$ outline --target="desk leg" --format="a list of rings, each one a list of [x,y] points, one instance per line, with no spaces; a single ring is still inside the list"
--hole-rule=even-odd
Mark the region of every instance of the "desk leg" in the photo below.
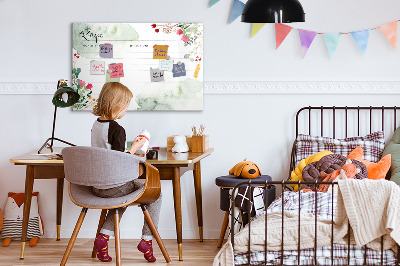
[[[175,167],[173,168],[174,172],[174,176],[172,180],[173,182],[174,207],[175,211],[176,228],[177,234],[178,251],[179,255],[179,261],[182,261],[182,221],[181,200],[181,196],[180,175],[180,169],[179,167]]]
[[[32,195],[34,180],[34,166],[28,165],[27,166],[26,171],[25,190],[24,199],[23,220],[22,224],[21,243],[21,250],[20,259],[24,259],[24,254],[26,242],[28,227],[29,218],[31,203]]]
[[[57,241],[60,241],[60,234],[61,224],[62,212],[63,194],[64,182],[64,178],[58,178],[57,181],[57,222]]]
[[[196,163],[195,162],[193,171],[194,181],[195,193],[196,201],[197,213],[199,230],[200,242],[203,242],[203,225],[202,206],[202,199],[201,180],[201,174],[200,161]]]

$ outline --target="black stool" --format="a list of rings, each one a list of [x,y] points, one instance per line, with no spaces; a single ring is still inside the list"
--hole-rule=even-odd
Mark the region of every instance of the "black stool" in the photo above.
[[[271,177],[267,175],[263,175],[258,177],[254,179],[247,179],[231,175],[218,177],[215,180],[216,185],[220,187],[220,209],[225,212],[225,216],[223,221],[220,235],[217,247],[220,248],[224,239],[229,220],[230,210],[230,201],[229,197],[230,189],[233,189],[237,184],[251,180],[252,181],[261,181],[265,182],[266,180],[273,181]],[[275,200],[275,186],[271,186],[268,188],[268,193],[267,206]],[[257,187],[256,185],[253,187]]]

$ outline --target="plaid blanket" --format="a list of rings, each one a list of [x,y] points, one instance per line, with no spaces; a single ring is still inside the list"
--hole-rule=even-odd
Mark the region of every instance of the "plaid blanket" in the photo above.
[[[285,194],[277,199],[268,207],[267,214],[282,211],[282,203],[284,210],[292,210],[297,211],[300,207],[300,211],[315,214],[327,219],[332,219],[332,212],[335,216],[336,200],[336,194],[317,192],[317,196],[314,191],[306,192],[290,192],[283,193]],[[328,246],[316,249],[317,265],[343,265],[347,265],[348,253],[348,245],[333,244],[333,255],[334,259],[332,264],[332,247]],[[381,252],[362,247],[358,247],[354,245],[350,245],[350,265],[376,265],[381,265]],[[283,256],[283,265],[298,265],[298,259],[300,259],[300,265],[314,265],[314,249],[301,250],[299,256],[296,250],[288,251],[284,251]],[[250,252],[250,265],[264,264],[265,254],[267,258],[266,265],[281,265],[281,251],[267,251],[267,253],[263,252]],[[383,261],[384,265],[395,265],[396,259],[394,252],[390,250],[383,251]],[[241,265],[248,264],[248,253],[235,254],[235,265]],[[265,212],[254,217],[255,220],[261,215],[265,215]]]

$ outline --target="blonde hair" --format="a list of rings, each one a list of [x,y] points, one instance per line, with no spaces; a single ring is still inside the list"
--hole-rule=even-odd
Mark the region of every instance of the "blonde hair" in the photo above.
[[[117,119],[119,114],[130,102],[133,97],[132,92],[124,85],[118,82],[106,82],[103,86],[99,96],[97,106],[93,112],[94,115],[98,116],[102,116],[107,118],[113,120]]]

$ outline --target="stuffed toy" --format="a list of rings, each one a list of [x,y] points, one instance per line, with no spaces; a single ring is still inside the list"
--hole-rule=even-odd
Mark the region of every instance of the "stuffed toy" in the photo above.
[[[189,150],[189,148],[186,141],[186,137],[185,136],[181,136],[177,135],[178,136],[175,136],[173,140],[175,144],[176,145],[172,148],[172,152],[176,152],[179,153],[184,152],[188,152]]]
[[[330,151],[326,150],[317,153],[310,156],[305,159],[301,160],[296,168],[291,172],[290,181],[299,181],[299,180],[303,181],[302,172],[306,165],[308,165],[310,163],[318,161],[323,157],[327,155],[334,154]],[[294,191],[298,191],[298,185],[293,184],[291,185],[294,189]]]
[[[241,177],[251,179],[256,178],[261,175],[261,173],[258,166],[254,163],[250,161],[247,161],[247,157],[244,161],[237,163],[229,172],[230,175],[234,175],[238,177],[240,176]]]
[[[1,235],[3,240],[3,246],[5,247],[9,246],[11,240],[21,240],[24,200],[24,193],[16,193],[10,192],[4,209],[4,218],[3,227],[1,231]],[[43,224],[39,215],[38,208],[38,192],[34,192],[32,195],[31,205],[28,226],[27,239],[30,239],[29,245],[34,247],[42,234],[43,236]]]
[[[389,170],[391,166],[391,154],[388,154],[382,158],[379,162],[375,163],[367,161],[363,159],[363,151],[361,146],[359,146],[353,150],[348,156],[349,159],[355,159],[365,164],[368,170],[368,179],[373,179],[375,180],[384,179]]]

